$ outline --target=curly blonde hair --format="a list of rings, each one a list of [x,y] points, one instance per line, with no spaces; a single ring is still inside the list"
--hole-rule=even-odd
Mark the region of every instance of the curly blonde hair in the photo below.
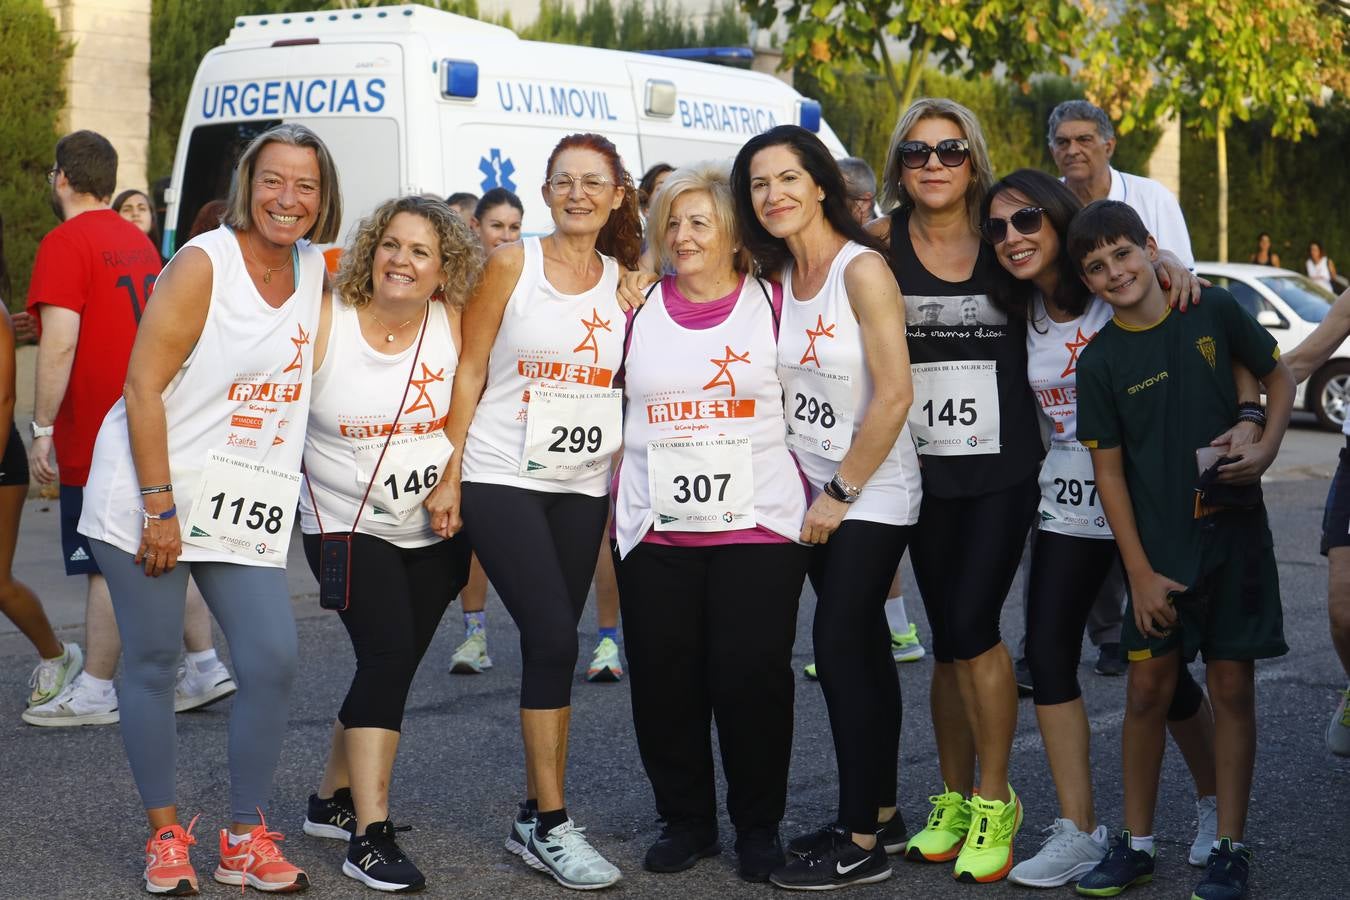
[[[417,215],[430,223],[438,238],[443,289],[433,295],[433,299],[441,299],[455,307],[462,307],[474,289],[481,275],[484,261],[480,244],[460,217],[440,199],[421,195],[412,195],[386,201],[360,223],[343,253],[334,285],[335,293],[349,306],[359,308],[369,304],[373,291],[373,264],[376,248],[393,218],[401,213]]]

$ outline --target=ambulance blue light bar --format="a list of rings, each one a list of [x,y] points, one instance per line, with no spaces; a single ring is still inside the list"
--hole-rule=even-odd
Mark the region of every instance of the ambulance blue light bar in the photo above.
[[[748,67],[752,64],[754,57],[753,51],[747,47],[693,47],[639,51],[643,54],[741,67]]]
[[[447,98],[474,99],[478,96],[479,70],[476,62],[466,60],[444,59],[441,64],[443,71],[442,95]]]
[[[821,127],[822,119],[822,112],[821,105],[817,101],[803,98],[797,101],[798,107],[798,124],[803,128],[814,133],[818,133]]]

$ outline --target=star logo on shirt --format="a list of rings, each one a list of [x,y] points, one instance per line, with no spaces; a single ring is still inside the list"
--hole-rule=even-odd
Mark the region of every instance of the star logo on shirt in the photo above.
[[[821,367],[816,348],[816,339],[820,337],[827,337],[833,339],[835,335],[836,322],[827,326],[823,321],[823,316],[819,315],[815,329],[808,328],[805,332],[809,342],[807,348],[800,361],[799,365],[804,365],[810,362],[814,363],[817,369]]]
[[[1075,339],[1065,343],[1065,347],[1069,355],[1066,367],[1060,377],[1066,377],[1076,372],[1077,364],[1081,350],[1088,345],[1095,334],[1085,336],[1080,326],[1077,330]]]
[[[298,336],[290,339],[291,343],[296,347],[296,353],[294,358],[288,366],[283,370],[283,374],[303,369],[303,348],[309,344],[310,340],[310,336],[304,331],[302,326],[297,323],[297,328]]]
[[[597,329],[602,329],[608,332],[612,332],[609,320],[601,320],[598,315],[598,311],[593,307],[591,321],[581,320],[581,324],[586,330],[586,336],[577,346],[573,348],[573,352],[577,353],[589,350],[593,355],[593,362],[598,362],[599,350],[596,335]]]
[[[729,367],[733,363],[737,362],[750,363],[750,354],[748,350],[741,354],[735,353],[730,346],[725,346],[725,357],[721,359],[713,358],[709,361],[718,367],[716,374],[702,389],[706,391],[718,386],[729,386],[732,398],[736,395],[736,386]]]
[[[436,415],[435,406],[428,393],[427,386],[434,383],[445,381],[444,368],[432,372],[425,362],[421,362],[422,378],[418,379],[410,379],[409,385],[417,388],[418,392],[412,403],[404,411],[405,415],[414,413],[422,409],[428,409],[432,418]]]

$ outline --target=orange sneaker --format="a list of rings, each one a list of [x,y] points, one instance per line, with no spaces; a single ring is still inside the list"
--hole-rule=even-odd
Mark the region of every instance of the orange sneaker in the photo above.
[[[228,829],[220,831],[220,863],[214,873],[215,880],[223,884],[247,886],[266,892],[295,892],[305,890],[309,885],[306,873],[285,859],[276,842],[284,840],[282,833],[269,831],[264,821],[251,831],[243,841],[231,846]]]
[[[198,893],[198,877],[189,859],[189,848],[197,842],[191,832],[196,820],[195,816],[186,831],[178,824],[156,830],[146,842],[146,864],[144,872],[146,890],[151,893],[173,896],[183,896]]]

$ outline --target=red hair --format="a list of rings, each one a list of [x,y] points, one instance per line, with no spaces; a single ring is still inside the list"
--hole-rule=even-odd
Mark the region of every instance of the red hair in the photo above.
[[[609,164],[611,176],[616,186],[624,187],[624,198],[618,209],[611,211],[596,240],[596,248],[602,253],[613,257],[628,269],[636,269],[641,252],[642,237],[638,203],[638,193],[631,176],[625,167],[615,145],[604,136],[593,133],[579,133],[566,136],[553,149],[546,163],[546,177],[552,174],[557,157],[566,150],[575,149],[590,150],[604,157]]]

